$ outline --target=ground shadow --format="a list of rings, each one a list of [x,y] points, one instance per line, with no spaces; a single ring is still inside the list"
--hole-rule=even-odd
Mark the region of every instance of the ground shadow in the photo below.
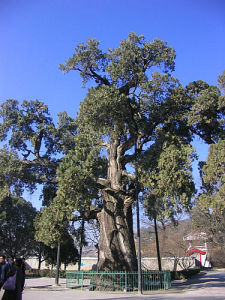
[[[190,279],[184,282],[177,282],[177,281],[172,283],[172,288],[177,289],[184,288],[195,289],[217,287],[221,287],[225,288],[225,272],[210,271],[204,272],[206,271],[202,271],[200,274],[196,275]]]

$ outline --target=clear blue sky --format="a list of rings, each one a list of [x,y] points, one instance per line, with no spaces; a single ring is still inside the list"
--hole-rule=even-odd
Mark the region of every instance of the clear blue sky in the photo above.
[[[91,37],[97,39],[104,49],[118,47],[121,40],[126,39],[130,31],[145,35],[146,40],[150,41],[156,37],[167,41],[169,45],[175,48],[177,55],[174,76],[180,79],[182,83],[186,84],[191,81],[201,79],[211,84],[217,84],[217,76],[221,74],[225,68],[225,0],[220,0],[0,0],[0,103],[8,99],[28,100],[39,99],[47,104],[53,117],[56,118],[57,113],[65,110],[72,116],[76,116],[80,104],[87,90],[82,89],[79,74],[74,72],[64,75],[58,70],[58,66],[71,56],[76,45]],[[206,148],[202,145],[199,154],[204,159],[206,155]]]

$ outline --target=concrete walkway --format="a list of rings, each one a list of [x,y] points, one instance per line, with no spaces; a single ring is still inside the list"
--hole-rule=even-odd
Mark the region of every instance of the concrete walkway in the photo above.
[[[26,279],[26,286],[23,295],[23,300],[66,300],[79,299],[86,300],[115,299],[113,300],[122,299],[133,299],[137,300],[141,299],[150,300],[155,300],[166,299],[170,300],[174,299],[191,300],[199,299],[202,300],[209,300],[213,299],[220,300],[225,300],[225,270],[215,270],[213,271],[201,272],[201,274],[187,281],[174,281],[171,288],[167,291],[162,291],[147,293],[143,295],[139,295],[136,293],[118,293],[89,291],[72,289],[67,289],[65,285],[65,279],[60,279],[60,286],[54,286],[54,279],[50,278]]]

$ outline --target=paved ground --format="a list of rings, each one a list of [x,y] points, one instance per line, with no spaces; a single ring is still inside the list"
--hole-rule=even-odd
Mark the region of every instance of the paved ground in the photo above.
[[[65,280],[61,279],[59,287],[54,286],[54,279],[45,278],[33,279],[26,279],[26,287],[23,296],[23,300],[70,300],[74,299],[91,300],[110,299],[114,300],[121,299],[133,299],[137,300],[141,299],[148,300],[155,300],[166,299],[170,300],[174,299],[191,300],[199,299],[202,300],[210,300],[214,299],[219,300],[225,300],[225,270],[215,270],[213,271],[201,272],[200,276],[197,276],[188,281],[182,282],[174,281],[171,290],[151,293],[140,295],[132,293],[116,293],[89,291],[72,290],[65,287]]]

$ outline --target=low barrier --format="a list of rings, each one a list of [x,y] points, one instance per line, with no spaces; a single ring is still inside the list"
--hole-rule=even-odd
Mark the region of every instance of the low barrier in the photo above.
[[[69,288],[85,288],[90,290],[107,291],[125,291],[125,292],[138,290],[138,272],[132,272],[124,271],[114,272],[92,271],[66,271],[66,286]],[[142,271],[142,290],[145,291],[157,290],[161,289],[164,290],[168,289],[171,285],[171,280],[170,271]]]

